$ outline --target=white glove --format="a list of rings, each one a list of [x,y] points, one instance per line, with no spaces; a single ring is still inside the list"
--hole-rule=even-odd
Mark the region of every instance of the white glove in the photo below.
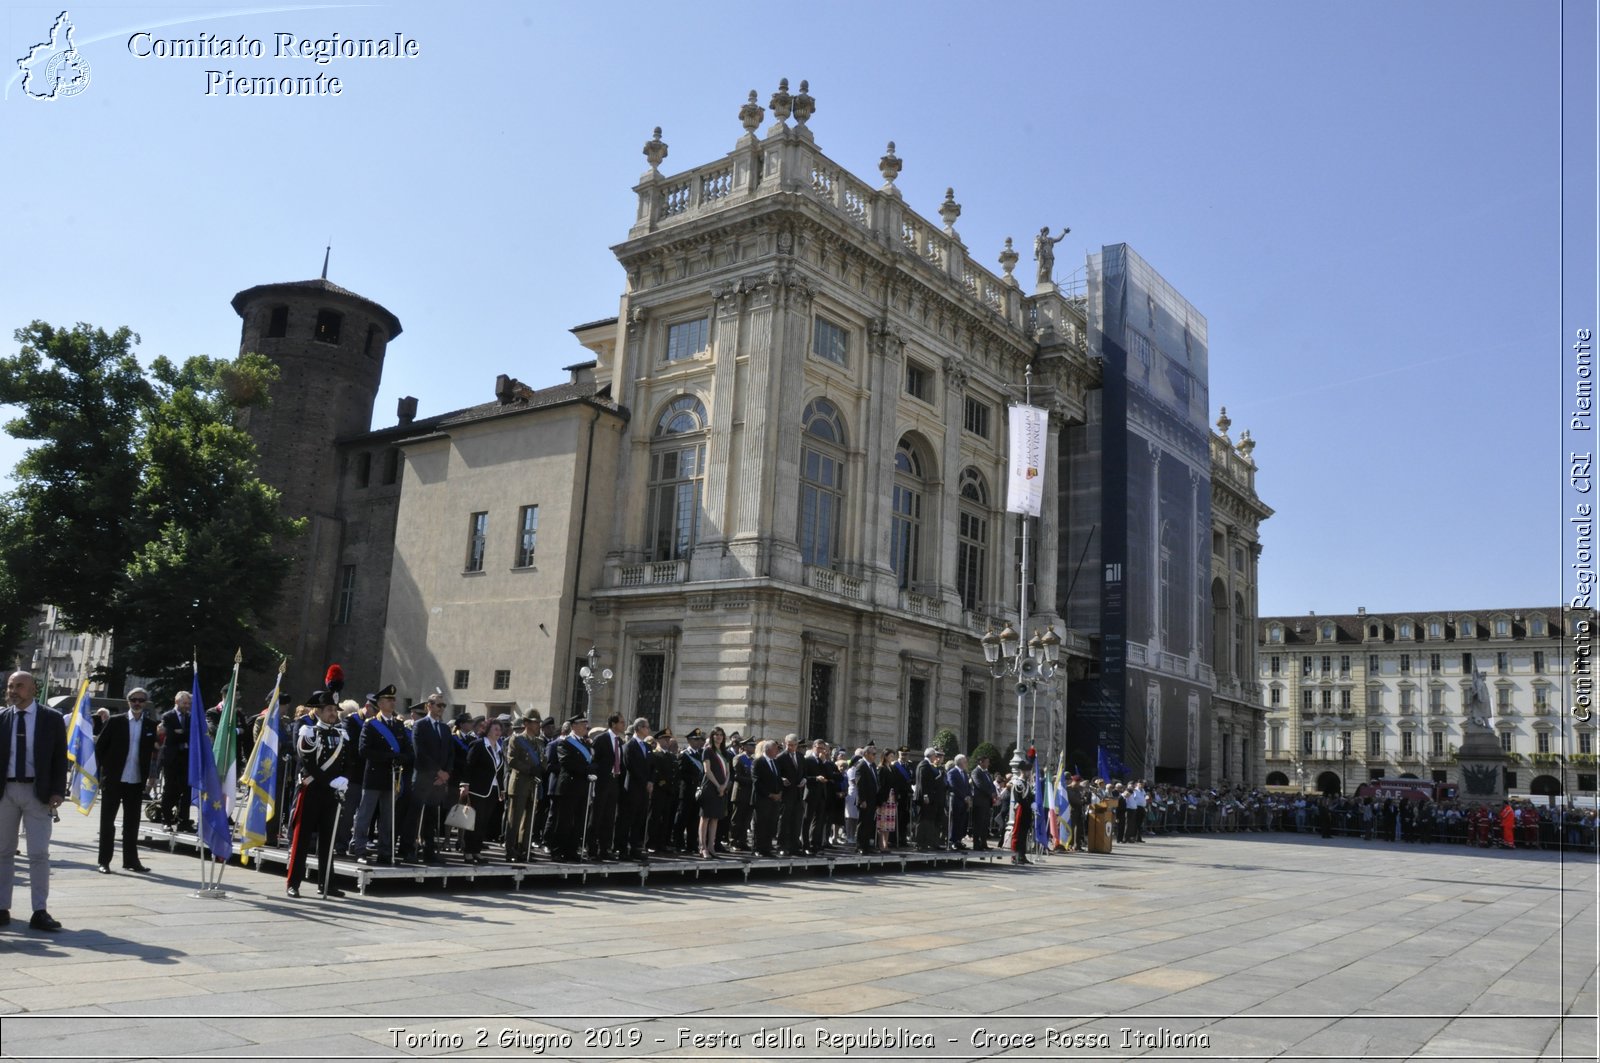
[[[349,781],[347,777],[341,776],[330,780],[329,787],[342,796],[343,796],[349,786]]]

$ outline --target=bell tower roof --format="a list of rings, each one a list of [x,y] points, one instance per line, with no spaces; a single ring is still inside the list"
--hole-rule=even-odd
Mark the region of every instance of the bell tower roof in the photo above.
[[[387,339],[391,341],[401,333],[402,327],[397,317],[382,305],[332,282],[325,278],[258,285],[244,290],[236,294],[231,301],[232,308],[243,318],[247,305],[276,294],[287,296],[303,296],[321,293],[331,295],[355,302],[383,322],[388,333]]]

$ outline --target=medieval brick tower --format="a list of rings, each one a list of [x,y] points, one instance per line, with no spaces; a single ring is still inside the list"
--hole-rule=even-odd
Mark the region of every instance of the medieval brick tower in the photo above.
[[[325,275],[319,279],[261,285],[237,293],[231,304],[242,319],[240,351],[264,354],[278,366],[281,374],[268,407],[248,411],[246,426],[258,446],[262,478],[281,492],[284,515],[309,521],[294,550],[297,557],[266,638],[291,657],[284,688],[299,697],[322,685],[330,607],[335,596],[341,528],[337,512],[339,477],[337,440],[369,432],[387,344],[401,333],[401,323],[387,308],[328,281]],[[270,673],[272,662],[248,662],[247,669],[255,674]],[[364,683],[377,677],[351,677]]]

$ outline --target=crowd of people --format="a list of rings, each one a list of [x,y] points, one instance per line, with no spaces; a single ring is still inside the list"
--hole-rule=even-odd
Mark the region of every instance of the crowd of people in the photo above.
[[[1162,785],[1150,789],[1147,828],[1154,833],[1265,832],[1315,833],[1325,838],[1341,837],[1420,844],[1458,844],[1497,848],[1595,850],[1597,837],[1597,811],[1570,804],[1549,804],[1523,799],[1488,802],[1467,799],[1423,800],[1274,792],[1240,785],[1225,784],[1215,790]]]
[[[825,739],[759,738],[715,726],[678,735],[614,714],[593,729],[587,717],[445,715],[448,706],[441,692],[401,712],[392,684],[357,702],[321,690],[243,725],[238,755],[242,766],[264,727],[276,728],[277,790],[264,844],[289,841],[287,892],[299,898],[311,850],[319,853],[319,895],[341,896],[330,874],[335,854],[370,865],[392,864],[650,861],[651,856],[714,860],[733,854],[794,857],[916,849],[921,852],[1008,849],[1014,862],[1027,863],[1029,850],[1104,851],[1164,834],[1273,830],[1421,844],[1449,843],[1527,849],[1596,848],[1595,810],[1509,801],[1493,807],[1471,802],[1305,795],[1229,784],[1205,789],[1057,773],[1044,780],[1029,757],[1004,765],[930,748],[834,748]],[[194,830],[189,773],[191,694],[179,693],[163,715],[150,710],[148,691],[128,691],[128,712],[100,720],[94,736],[101,806],[97,871],[109,875],[119,819],[123,870],[145,872],[137,844],[140,813],[179,831]],[[7,923],[18,832],[26,830],[32,874],[35,928],[58,928],[47,911],[49,827],[68,789],[64,730],[58,713],[39,714],[33,677],[19,671],[8,678],[8,708],[0,723],[8,779],[0,809],[0,925]]]

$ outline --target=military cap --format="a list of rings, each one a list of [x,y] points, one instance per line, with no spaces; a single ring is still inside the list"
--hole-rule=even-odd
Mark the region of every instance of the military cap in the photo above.
[[[397,697],[397,690],[394,684],[391,683],[381,688],[374,696],[375,699],[389,698],[393,698]]]
[[[363,702],[366,704],[375,704],[378,696],[376,693],[367,693]]]
[[[278,700],[278,704],[281,705],[293,703],[294,699],[292,695],[287,693],[280,693]],[[321,690],[315,693],[322,693]],[[312,704],[309,701],[305,704]]]
[[[556,722],[553,716],[546,716],[542,722],[542,726],[556,726]]]
[[[690,740],[699,739],[704,740],[706,736],[703,730],[697,727],[696,727],[687,734],[686,738]]]
[[[536,714],[529,714],[522,717],[520,722],[525,727],[529,725],[539,726],[544,721]]]
[[[586,713],[577,713],[569,718],[567,722],[568,726],[574,726],[580,723],[586,724],[589,722]]]
[[[908,754],[913,751],[906,745],[902,745],[895,751],[900,754]]]
[[[733,730],[728,737],[729,744],[732,745],[742,744],[741,733],[737,730]]]
[[[751,747],[757,745],[757,740],[753,737],[747,737],[749,738],[744,738],[740,744],[746,747]]]
[[[303,704],[309,707],[318,708],[323,707],[329,703],[327,699],[326,692],[322,690],[316,690],[311,693]]]

